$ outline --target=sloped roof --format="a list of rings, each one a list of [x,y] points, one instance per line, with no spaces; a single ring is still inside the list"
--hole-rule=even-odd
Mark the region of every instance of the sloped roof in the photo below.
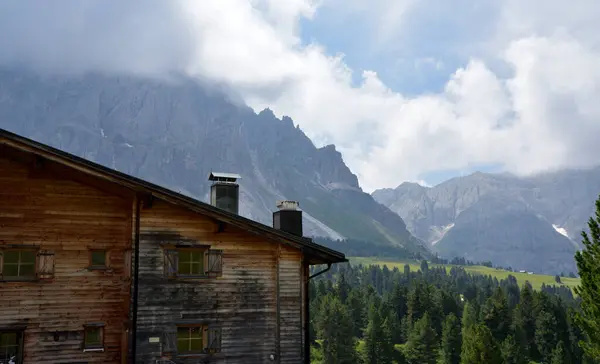
[[[21,136],[0,128],[0,144],[19,149],[82,171],[101,179],[124,186],[134,191],[144,193],[160,199],[186,208],[253,233],[275,241],[295,246],[302,249],[303,253],[311,257],[311,261],[315,264],[322,264],[346,262],[345,254],[315,243],[309,238],[296,236],[230,212],[223,210],[211,205],[149,182],[115,170],[63,151]]]

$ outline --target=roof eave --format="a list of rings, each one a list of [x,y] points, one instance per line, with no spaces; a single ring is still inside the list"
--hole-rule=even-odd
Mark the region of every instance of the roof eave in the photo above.
[[[119,184],[139,193],[146,193],[178,205],[183,205],[190,209],[224,222],[232,224],[244,229],[275,240],[291,243],[297,246],[311,255],[318,256],[326,263],[335,263],[348,262],[344,254],[315,243],[309,238],[299,237],[273,228],[242,216],[230,213],[203,202],[141,179],[118,171],[88,160],[41,143],[21,136],[0,128],[0,136],[5,138],[13,147],[26,150],[32,153],[40,154],[47,158],[49,157],[59,163],[65,164],[94,176],[101,178],[110,182]]]

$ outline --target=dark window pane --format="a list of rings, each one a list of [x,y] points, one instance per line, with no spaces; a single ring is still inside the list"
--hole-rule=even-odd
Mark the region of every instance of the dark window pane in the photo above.
[[[19,262],[19,251],[8,251],[4,252],[4,264],[10,263],[14,263],[15,264]]]
[[[18,277],[18,265],[16,264],[10,264],[4,263],[3,268],[3,275],[6,277]]]
[[[87,345],[100,345],[101,343],[101,339],[100,328],[86,328],[85,343]]]
[[[202,269],[202,264],[200,263],[193,263],[191,266],[191,274],[195,274],[197,275],[202,274],[204,273]]]
[[[194,262],[199,262],[202,258],[202,252],[197,251],[193,251],[195,252],[192,252],[191,261]]]
[[[200,339],[191,339],[191,351],[202,351],[203,349],[203,343],[202,338],[198,338]]]
[[[177,338],[180,339],[188,339],[189,337],[189,329],[186,327],[178,327],[177,332]]]
[[[102,250],[103,251],[92,251],[91,254],[91,265],[94,266],[106,266],[106,251]]]
[[[201,338],[202,336],[202,328],[200,327],[194,327],[190,329],[190,337],[194,339]]]
[[[182,262],[186,262],[186,263],[190,261],[192,259],[190,258],[191,252],[189,251],[179,251],[179,261]]]
[[[14,332],[0,332],[0,362],[6,362],[8,363],[12,358],[12,362],[17,364],[19,363],[17,360],[19,352],[20,347],[19,342],[19,334]]]
[[[30,276],[34,276],[35,274],[35,265],[33,264],[22,264],[20,267],[19,276],[21,277]]]
[[[20,262],[23,263],[35,264],[36,258],[36,253],[32,251],[22,251],[21,253]]]
[[[187,275],[191,274],[190,266],[189,262],[185,262],[179,261],[178,268],[178,273],[183,275]]]
[[[1,333],[0,336],[0,347],[3,347],[11,345],[16,345],[17,343],[17,333]]]
[[[177,351],[180,353],[188,352],[189,350],[189,339],[178,339],[177,342]]]

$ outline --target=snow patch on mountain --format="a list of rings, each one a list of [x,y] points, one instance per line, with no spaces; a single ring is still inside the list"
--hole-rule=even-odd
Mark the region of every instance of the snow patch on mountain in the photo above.
[[[452,223],[445,226],[441,226],[441,227],[436,226],[432,227],[433,233],[437,236],[433,241],[432,239],[431,245],[435,245],[437,243],[445,236],[447,232],[451,230],[455,225],[456,224]]]
[[[553,227],[555,231],[564,236],[568,238],[570,238],[566,229],[562,228],[555,224],[552,224],[552,228]]]

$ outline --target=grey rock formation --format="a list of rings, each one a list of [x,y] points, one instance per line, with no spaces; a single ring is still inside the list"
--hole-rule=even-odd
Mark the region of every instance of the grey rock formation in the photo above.
[[[322,236],[335,239],[354,238],[385,246],[402,246],[411,251],[427,252],[426,248],[408,232],[402,219],[361,190],[357,178],[344,163],[341,155],[332,145],[317,149],[309,138],[287,117],[278,120],[268,108],[257,114],[240,102],[233,92],[206,85],[182,76],[174,76],[167,80],[97,74],[75,76],[41,75],[21,70],[0,70],[0,127],[121,171],[150,181],[208,202],[209,183],[207,177],[210,171],[233,172],[242,174],[240,214],[255,220],[271,225],[276,199],[298,199],[305,216],[305,234],[313,236]]]
[[[594,210],[594,202],[600,192],[600,167],[584,170],[568,170],[543,174],[523,179],[509,174],[490,174],[478,172],[469,176],[452,179],[430,188],[410,183],[403,183],[395,189],[377,190],[372,194],[376,200],[385,205],[404,219],[409,230],[417,237],[431,244],[433,249],[446,257],[461,256],[474,261],[490,260],[496,264],[534,271],[554,273],[575,271],[574,253],[580,246],[580,234]]]

